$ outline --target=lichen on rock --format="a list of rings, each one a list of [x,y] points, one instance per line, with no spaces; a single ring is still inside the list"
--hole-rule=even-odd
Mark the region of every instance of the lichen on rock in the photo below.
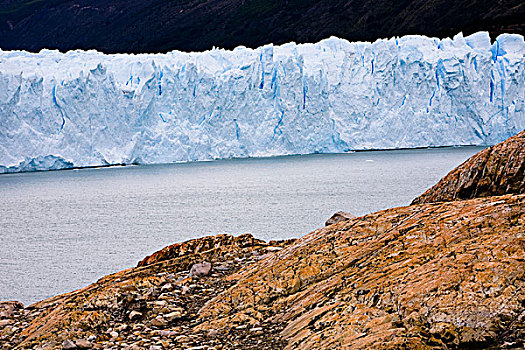
[[[509,194],[525,194],[525,130],[497,145],[488,148],[476,154],[452,171],[434,186],[415,199],[411,204],[417,204],[458,200]]]

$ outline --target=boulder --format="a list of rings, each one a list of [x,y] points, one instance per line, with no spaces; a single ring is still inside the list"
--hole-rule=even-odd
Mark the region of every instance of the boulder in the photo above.
[[[191,268],[190,270],[189,277],[202,277],[206,276],[210,274],[212,268],[212,264],[208,262],[204,262],[202,263],[194,264]]]
[[[525,194],[525,189],[525,130],[499,144],[488,148],[476,154],[452,171],[422,195],[414,199],[412,204],[419,204],[451,201],[510,194]]]
[[[64,340],[62,343],[62,349],[64,350],[68,350],[77,349],[77,345],[73,341],[69,340]]]
[[[355,218],[357,217],[348,212],[339,211],[334,214],[325,222],[325,226],[327,226],[344,221],[350,220]]]

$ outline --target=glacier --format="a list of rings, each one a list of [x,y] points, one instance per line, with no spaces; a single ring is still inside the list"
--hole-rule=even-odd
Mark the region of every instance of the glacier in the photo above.
[[[200,53],[175,51],[164,54],[105,54],[95,51],[70,51],[66,53],[50,50],[34,53],[0,50],[0,173],[120,164],[145,164],[196,161],[225,158],[320,153],[333,153],[361,150],[461,145],[488,145],[496,143],[525,128],[525,42],[521,35],[502,34],[493,41],[485,31],[465,37],[461,34],[445,39],[412,36],[356,43],[333,37],[314,44],[267,45],[256,49],[239,47],[231,51],[216,49]]]

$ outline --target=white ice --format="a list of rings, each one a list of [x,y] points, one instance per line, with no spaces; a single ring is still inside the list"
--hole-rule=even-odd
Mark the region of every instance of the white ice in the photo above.
[[[433,146],[493,144],[525,129],[525,45],[523,36],[504,34],[492,42],[487,33],[481,32],[465,37],[460,34],[449,40],[414,36],[355,43],[333,37],[314,44],[267,46],[256,49],[240,47],[232,51],[217,49],[200,53],[171,52],[167,54],[107,55],[94,51],[71,51],[66,53],[44,50],[36,54],[19,51],[0,51],[0,172],[26,171],[114,164],[182,162],[237,157],[344,152],[351,150],[408,148]]]

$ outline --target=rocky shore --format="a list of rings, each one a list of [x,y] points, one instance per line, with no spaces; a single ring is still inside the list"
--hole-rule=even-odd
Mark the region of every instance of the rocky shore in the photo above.
[[[483,151],[460,166],[409,206],[385,210],[356,218],[347,213],[338,213],[325,226],[297,240],[264,242],[249,235],[221,235],[192,240],[167,247],[141,261],[138,266],[103,278],[86,288],[48,299],[26,307],[16,302],[0,302],[0,349],[369,349],[470,349],[523,348],[525,344],[525,196],[524,191],[525,131],[505,142]]]
[[[525,194],[525,130],[503,142],[488,148],[475,155],[452,171],[435,185],[413,201],[412,204],[417,204],[458,200],[509,194]]]

